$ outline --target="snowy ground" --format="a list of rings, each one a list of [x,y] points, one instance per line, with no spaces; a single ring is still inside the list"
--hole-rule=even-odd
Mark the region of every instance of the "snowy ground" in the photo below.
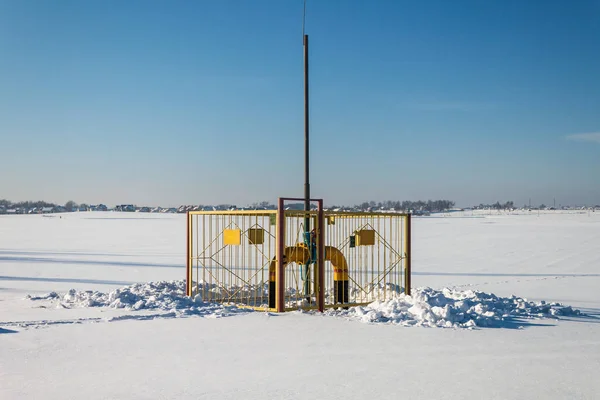
[[[178,281],[184,277],[185,249],[185,220],[183,215],[107,213],[79,213],[50,216],[0,216],[0,399],[44,398],[137,399],[175,398],[264,399],[399,397],[425,399],[600,399],[600,382],[596,377],[600,362],[600,213],[561,212],[504,214],[484,211],[416,218],[413,224],[413,284],[420,288],[414,296],[341,312],[269,314],[220,307],[182,298]]]

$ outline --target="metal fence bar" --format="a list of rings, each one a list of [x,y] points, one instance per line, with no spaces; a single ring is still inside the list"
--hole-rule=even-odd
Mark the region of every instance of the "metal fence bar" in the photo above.
[[[316,282],[317,307],[320,312],[323,312],[325,303],[324,296],[324,255],[324,219],[323,200],[318,200],[318,214],[316,234],[317,246],[317,261],[315,274]]]
[[[192,260],[192,256],[191,239],[192,241],[191,224],[190,216],[188,213],[186,216],[186,238],[187,246],[186,244],[187,249],[186,251],[187,255],[186,260],[186,295],[192,297],[193,272]]]
[[[411,217],[412,216],[408,215],[405,220],[405,229],[404,236],[405,258],[405,269],[404,273],[405,283],[404,282],[406,295],[411,295]]]
[[[284,297],[285,293],[284,283],[285,275],[284,265],[285,235],[285,218],[284,201],[281,197],[278,201],[277,216],[277,241],[276,256],[277,262],[275,278],[276,302],[275,307],[276,305],[277,312],[283,312],[285,307],[285,301]]]

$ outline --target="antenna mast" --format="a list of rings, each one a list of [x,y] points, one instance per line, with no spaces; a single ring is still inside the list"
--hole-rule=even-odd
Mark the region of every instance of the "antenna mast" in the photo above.
[[[308,41],[308,37],[305,33],[306,0],[304,0],[304,6],[302,27],[304,60],[304,125],[305,147],[305,183],[304,187],[305,201],[305,206],[304,204],[305,211],[310,211],[310,193],[309,170],[309,86]],[[306,232],[310,232],[310,219],[307,217],[305,221],[305,228]]]

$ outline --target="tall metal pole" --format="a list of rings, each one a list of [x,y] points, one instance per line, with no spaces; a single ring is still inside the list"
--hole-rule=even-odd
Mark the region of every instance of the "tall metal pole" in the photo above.
[[[308,43],[308,35],[304,35],[303,47],[304,53],[304,117],[305,139],[305,185],[304,189],[305,195],[305,206],[304,204],[305,211],[310,211],[310,194],[309,171],[309,84]],[[310,232],[310,220],[307,216],[305,226],[306,232]]]
[[[310,211],[310,194],[309,171],[309,95],[308,42],[308,35],[303,35],[304,65],[304,117],[305,139],[305,166],[304,209],[306,212],[304,222],[304,237],[305,243],[310,250],[311,258],[312,258],[313,253],[311,233],[310,218],[308,211]],[[303,268],[302,273],[302,278],[304,281],[304,292],[306,300],[310,302],[310,267],[312,263],[308,262]]]

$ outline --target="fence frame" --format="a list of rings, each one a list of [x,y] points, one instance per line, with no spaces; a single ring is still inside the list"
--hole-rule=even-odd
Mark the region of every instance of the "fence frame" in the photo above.
[[[403,252],[402,257],[404,261],[404,294],[411,295],[411,213],[369,213],[325,211],[323,207],[323,199],[313,199],[309,201],[317,203],[317,211],[308,211],[294,210],[295,215],[305,213],[306,217],[316,215],[316,226],[314,227],[317,247],[317,258],[314,264],[316,303],[316,309],[321,312],[326,308],[330,308],[343,306],[343,304],[325,304],[325,267],[324,262],[325,248],[324,229],[326,217],[367,215],[376,215],[382,217],[404,217],[403,232]],[[304,201],[303,198],[283,198],[278,198],[277,210],[245,210],[223,211],[188,211],[186,217],[187,224],[186,295],[191,297],[193,293],[193,245],[192,216],[197,215],[253,215],[276,214],[276,252],[275,289],[275,308],[266,308],[270,311],[282,312],[286,311],[285,302],[285,272],[286,262],[284,261],[286,216],[285,201]],[[256,307],[239,305],[241,307],[258,308]]]
[[[301,198],[279,198],[277,212],[277,235],[276,256],[277,260],[276,279],[276,312],[285,312],[285,265],[283,256],[285,248],[285,222],[286,218],[285,201],[305,201]],[[322,238],[322,232],[324,221],[323,199],[310,199],[311,202],[317,202],[317,223],[315,227],[315,234],[317,237],[317,259],[315,265],[315,273],[317,301],[317,309],[323,313],[325,304],[324,295],[324,267],[323,263],[324,255],[324,242]],[[304,211],[309,215],[311,211]]]

